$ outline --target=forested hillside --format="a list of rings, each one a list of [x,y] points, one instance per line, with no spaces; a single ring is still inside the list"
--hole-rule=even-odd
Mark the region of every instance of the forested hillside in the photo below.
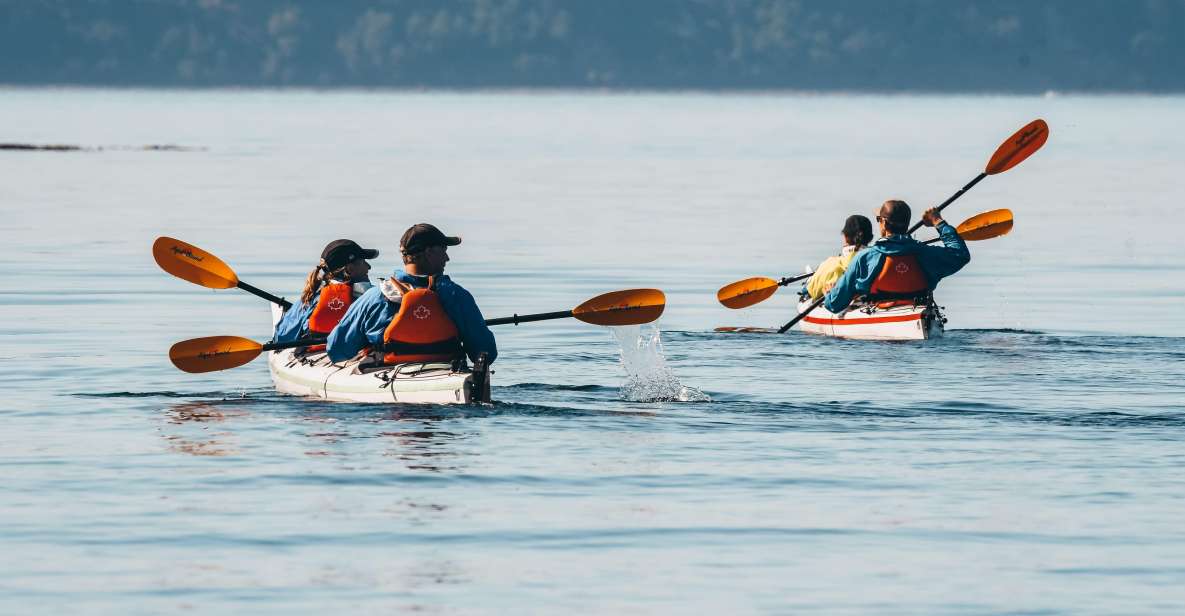
[[[514,88],[524,87],[801,89],[805,90],[1027,92],[1057,91],[1185,91],[1185,0],[971,1],[967,0],[0,0],[0,83],[179,86],[248,86]]]

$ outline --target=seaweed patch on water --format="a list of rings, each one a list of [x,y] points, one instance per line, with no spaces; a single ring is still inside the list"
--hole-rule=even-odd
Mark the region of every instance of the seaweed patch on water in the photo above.
[[[710,402],[711,398],[699,390],[682,384],[667,364],[663,353],[659,327],[651,323],[648,331],[644,331],[642,326],[622,326],[610,328],[611,334],[620,347],[621,363],[626,373],[626,380],[620,390],[622,399],[634,402],[653,402],[666,401],[689,402]]]
[[[520,383],[504,386],[500,386],[501,389],[535,391],[565,391],[588,392],[601,392],[613,389],[602,385],[590,384],[574,385],[538,383],[530,382],[528,383]]]
[[[136,392],[128,391],[106,392],[80,392],[65,394],[72,397],[87,398],[211,398],[221,400],[225,399],[240,400],[244,399],[251,395],[247,390],[235,392],[213,391],[191,392],[169,391],[154,391]],[[260,390],[267,394],[271,390]]]
[[[1014,328],[960,328],[956,329],[948,329],[947,332],[974,333],[997,333],[1010,334],[1033,335],[1045,335],[1046,332],[1035,330],[1030,330]]]
[[[72,144],[44,144],[22,143],[0,143],[0,151],[38,151],[61,152],[101,152],[107,150],[146,151],[159,151],[180,152],[201,151],[206,149],[199,147],[184,146],[173,144],[151,144],[140,146],[87,146]]]

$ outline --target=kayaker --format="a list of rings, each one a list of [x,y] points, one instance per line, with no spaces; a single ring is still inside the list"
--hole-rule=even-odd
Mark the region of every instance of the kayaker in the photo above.
[[[844,244],[839,255],[830,257],[822,262],[804,286],[805,293],[812,299],[818,299],[843,275],[852,259],[872,241],[872,228],[871,221],[865,216],[856,214],[848,217],[841,232]]]
[[[327,335],[344,315],[351,304],[373,286],[369,281],[368,274],[371,267],[367,260],[377,258],[379,250],[362,248],[357,242],[347,239],[339,239],[327,244],[322,252],[320,261],[307,277],[305,286],[297,303],[287,310],[276,326],[273,341],[280,342],[295,340],[311,335]]]
[[[940,280],[955,273],[970,261],[970,253],[954,227],[945,222],[936,208],[931,208],[922,214],[922,223],[937,229],[944,246],[926,245],[907,235],[911,216],[910,207],[903,200],[888,200],[881,206],[877,217],[882,238],[853,258],[846,271],[826,294],[823,306],[834,314],[844,310],[856,296],[892,298],[912,298],[932,292]]]
[[[399,240],[404,268],[368,291],[351,306],[339,324],[329,335],[327,349],[330,361],[339,362],[353,358],[365,348],[383,348],[385,363],[428,361],[443,361],[464,355],[474,362],[485,352],[487,364],[497,357],[496,342],[471,294],[443,273],[448,260],[447,247],[461,244],[461,238],[447,236],[433,225],[422,223],[410,227]]]

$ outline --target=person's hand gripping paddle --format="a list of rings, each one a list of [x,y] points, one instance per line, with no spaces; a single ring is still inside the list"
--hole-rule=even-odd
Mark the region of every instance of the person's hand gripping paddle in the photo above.
[[[1000,145],[989,160],[984,170],[935,209],[936,213],[940,212],[987,176],[999,174],[1011,169],[1030,156],[1044,145],[1049,135],[1049,130],[1045,121],[1037,118],[1015,133]],[[825,301],[826,294],[817,300],[777,331],[783,334]],[[907,233],[911,234],[923,224],[920,220],[910,228]]]

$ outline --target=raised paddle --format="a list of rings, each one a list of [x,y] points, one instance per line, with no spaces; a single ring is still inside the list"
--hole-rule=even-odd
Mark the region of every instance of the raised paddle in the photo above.
[[[732,283],[721,288],[717,294],[718,301],[727,308],[738,309],[754,305],[769,298],[781,287],[811,277],[813,272],[777,280],[764,277],[754,277]],[[967,219],[956,228],[958,232],[965,241],[978,241],[1001,236],[1008,233],[1012,229],[1013,221],[1011,210],[1001,209],[982,213]],[[922,243],[929,244],[938,242],[942,238],[933,238]]]
[[[1049,128],[1043,119],[1036,119],[1017,131],[999,146],[988,161],[986,169],[936,208],[940,212],[987,176],[1002,173],[1017,165],[1043,146],[1049,135]],[[777,281],[760,277],[747,279],[722,287],[717,295],[718,301],[730,308],[743,308],[765,300],[776,292],[778,286],[784,286],[810,276],[810,273]],[[912,235],[924,222],[919,221],[909,229],[908,234]]]
[[[1012,212],[1007,209],[998,209],[977,215],[965,221],[957,229],[962,239],[969,241],[978,241],[1003,236],[1010,232],[1014,223]],[[827,295],[823,295],[789,322],[778,329],[778,333],[785,333],[809,313],[822,304]],[[922,243],[930,244],[940,241],[941,237],[928,240]]]
[[[1036,119],[1017,131],[998,147],[981,173],[936,208],[940,212],[987,176],[1001,173],[1014,167],[1027,158],[1044,145],[1049,135],[1049,128],[1043,119]],[[778,330],[782,334],[820,305],[825,297],[824,295]],[[913,234],[924,222],[920,220],[909,229],[908,234]]]
[[[665,295],[659,289],[632,289],[606,293],[592,298],[571,310],[506,317],[486,320],[486,325],[514,324],[571,317],[590,324],[605,326],[636,325],[655,321],[665,310]],[[199,373],[223,370],[247,364],[266,351],[323,344],[325,337],[306,338],[287,342],[262,344],[247,338],[232,336],[213,336],[187,340],[174,344],[169,351],[169,358],[175,366],[184,372]]]
[[[218,257],[202,249],[178,239],[162,236],[154,242],[152,250],[154,259],[163,270],[181,279],[212,289],[238,288],[279,305],[285,309],[290,308],[292,303],[239,280],[233,270]]]
[[[1046,143],[1049,135],[1049,128],[1044,120],[1036,119],[1017,131],[999,146],[987,163],[986,169],[936,208],[940,212],[967,191],[987,176],[1001,173],[1014,167],[1038,150]],[[908,234],[912,234],[923,225],[920,220],[909,229]]]
[[[1045,120],[1037,119],[1020,129],[999,146],[987,163],[986,169],[936,208],[940,212],[987,176],[1001,173],[1014,167],[1027,158],[1044,145],[1049,135],[1049,130]],[[822,296],[780,329],[778,333],[784,333],[822,303],[825,296]],[[909,229],[908,234],[912,234],[924,223],[920,220]]]

